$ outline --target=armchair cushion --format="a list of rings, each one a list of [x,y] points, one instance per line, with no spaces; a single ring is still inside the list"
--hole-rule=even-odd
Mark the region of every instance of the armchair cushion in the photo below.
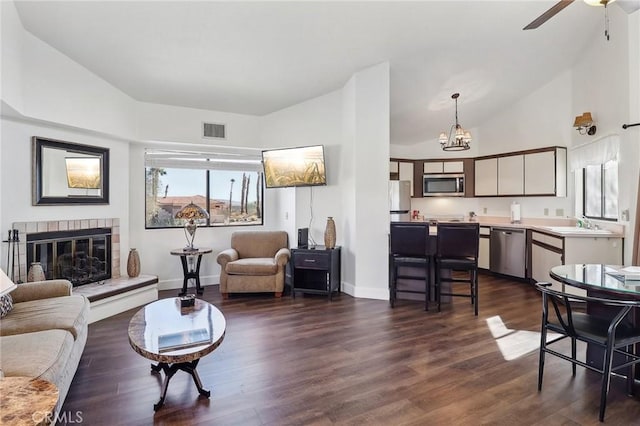
[[[273,275],[277,273],[278,266],[276,263],[274,258],[246,258],[227,263],[225,270],[228,274],[247,275]]]

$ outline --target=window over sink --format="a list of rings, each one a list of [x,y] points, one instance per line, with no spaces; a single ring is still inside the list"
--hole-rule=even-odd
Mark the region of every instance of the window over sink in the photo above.
[[[585,144],[572,150],[572,168],[575,180],[575,207],[576,215],[582,215],[590,219],[616,221],[618,220],[618,159],[619,145],[617,137],[606,137],[606,138]]]

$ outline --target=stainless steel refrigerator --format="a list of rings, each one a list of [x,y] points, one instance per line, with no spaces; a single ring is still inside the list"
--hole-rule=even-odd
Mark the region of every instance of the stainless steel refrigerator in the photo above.
[[[410,221],[411,197],[410,193],[411,187],[411,181],[389,181],[389,197],[391,220],[393,222]]]

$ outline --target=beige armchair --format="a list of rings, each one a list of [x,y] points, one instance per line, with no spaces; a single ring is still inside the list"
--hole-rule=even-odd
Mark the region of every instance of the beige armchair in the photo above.
[[[242,231],[233,233],[231,239],[231,248],[223,251],[217,256],[217,262],[221,265],[220,280],[220,291],[224,299],[228,298],[228,293],[273,292],[276,297],[281,297],[284,287],[285,269],[290,257],[290,252],[288,248],[288,234],[283,231]]]

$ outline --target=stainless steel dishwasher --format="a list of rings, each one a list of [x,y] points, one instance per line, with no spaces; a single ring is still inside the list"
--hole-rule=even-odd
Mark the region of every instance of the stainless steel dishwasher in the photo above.
[[[506,228],[492,227],[490,235],[490,271],[498,273],[521,278],[525,278],[526,260],[526,235],[524,229]]]

